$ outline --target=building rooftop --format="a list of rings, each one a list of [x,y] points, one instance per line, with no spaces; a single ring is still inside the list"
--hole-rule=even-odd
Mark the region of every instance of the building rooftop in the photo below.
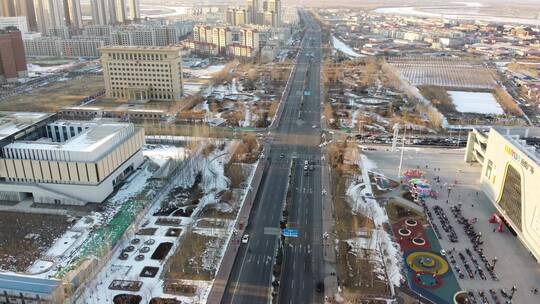
[[[35,293],[45,295],[49,295],[53,293],[60,284],[60,280],[50,279],[44,279],[31,277],[22,275],[12,274],[0,274],[0,289],[14,290],[19,291],[23,293]]]
[[[123,136],[129,129],[133,128],[133,124],[113,122],[85,122],[63,121],[55,121],[54,125],[73,125],[80,126],[81,124],[88,128],[76,136],[63,142],[55,142],[47,138],[42,138],[35,141],[16,141],[4,147],[7,149],[22,149],[47,150],[69,152],[81,152],[78,154],[72,154],[72,160],[83,161],[89,161],[99,156],[113,147],[115,143],[122,140]]]
[[[12,135],[33,125],[37,123],[54,115],[55,114],[49,113],[25,112],[0,112],[0,140]]]
[[[540,165],[540,127],[493,127],[493,129],[503,136],[509,141],[515,145],[520,151],[524,153],[532,160],[538,165]]]
[[[130,45],[126,46],[108,46],[100,48],[101,51],[138,51],[142,50],[151,51],[161,51],[165,52],[176,51],[180,51],[181,49],[180,47],[171,45],[169,46],[137,46]]]

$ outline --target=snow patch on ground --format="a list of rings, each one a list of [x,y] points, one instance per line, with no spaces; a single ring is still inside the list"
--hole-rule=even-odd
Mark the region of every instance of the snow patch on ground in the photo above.
[[[369,177],[369,172],[374,172],[377,168],[376,164],[364,155],[361,155],[359,164],[362,170],[362,176],[358,178],[349,185],[346,194],[352,206],[353,212],[358,212],[368,217],[373,220],[375,227],[370,237],[359,237],[347,241],[353,248],[377,251],[380,254],[371,256],[371,259],[375,260],[375,271],[382,280],[387,275],[389,280],[394,286],[399,286],[403,279],[401,271],[402,267],[402,257],[397,244],[391,238],[390,234],[382,228],[383,223],[388,223],[388,217],[385,210],[373,197],[372,186]]]
[[[76,61],[71,63],[64,64],[60,65],[46,66],[41,66],[36,64],[32,64],[32,63],[27,64],[27,70],[30,75],[30,73],[43,74],[52,74],[65,70],[73,68],[76,64]]]
[[[463,113],[468,113],[491,114],[500,115],[504,114],[504,110],[502,108],[496,100],[492,93],[480,92],[452,91],[447,91],[456,107],[456,111]]]
[[[162,166],[170,159],[176,160],[178,161],[183,160],[188,157],[188,153],[186,149],[182,147],[171,146],[161,145],[145,145],[143,151],[143,155],[150,158],[154,162],[160,166]]]
[[[143,191],[145,186],[147,185],[147,181],[151,178],[152,174],[148,168],[143,168],[140,173],[132,175],[118,191],[109,201],[114,204],[121,204],[127,200],[134,197]]]
[[[355,255],[359,255],[363,258],[368,258],[372,261],[376,275],[381,280],[386,280],[386,275],[393,285],[398,286],[400,285],[403,278],[401,271],[401,253],[396,243],[392,241],[389,234],[384,229],[376,229],[371,232],[371,236],[361,236],[347,240],[347,242],[351,247]],[[369,255],[365,254],[370,251]]]
[[[183,71],[190,74],[196,78],[205,78],[207,79],[212,78],[212,74],[214,74],[223,70],[225,66],[226,65],[220,64],[216,65],[211,65],[205,68],[196,69],[188,68],[184,69]]]
[[[363,57],[365,56],[356,52],[349,46],[334,36],[332,36],[332,43],[334,48],[340,51],[346,55],[354,58]]]

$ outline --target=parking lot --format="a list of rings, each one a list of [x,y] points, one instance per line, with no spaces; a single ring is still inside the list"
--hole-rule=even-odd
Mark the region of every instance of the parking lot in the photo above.
[[[533,292],[535,288],[540,289],[540,267],[517,238],[505,226],[502,233],[497,231],[498,225],[488,222],[495,209],[480,189],[479,180],[481,168],[478,164],[471,165],[463,162],[464,150],[458,150],[427,148],[405,148],[402,172],[408,169],[421,169],[432,186],[438,193],[437,198],[427,198],[426,207],[432,214],[433,222],[441,234],[440,242],[462,289],[472,291],[477,303],[482,303],[481,292],[485,294],[488,303],[505,303],[510,298],[502,296],[513,294],[512,303],[540,303],[540,295]],[[400,151],[391,152],[389,147],[378,147],[373,151],[364,151],[365,155],[377,165],[377,170],[390,178],[397,179]],[[446,230],[454,230],[456,238],[452,237]],[[492,277],[489,270],[495,264]],[[494,290],[496,296],[491,296],[490,289]],[[452,227],[444,229],[443,224]],[[472,223],[466,230],[466,223]],[[473,243],[478,243],[476,251]],[[486,256],[483,260],[480,251]],[[511,291],[515,285],[515,292]],[[435,181],[438,176],[440,181]],[[449,239],[454,238],[454,243]]]

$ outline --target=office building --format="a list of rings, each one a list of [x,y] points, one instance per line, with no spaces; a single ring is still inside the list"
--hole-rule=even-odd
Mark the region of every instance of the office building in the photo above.
[[[117,47],[107,47],[101,49],[102,54],[101,58],[103,69],[106,92],[107,98],[117,98],[127,100],[133,102],[146,102],[150,100],[169,101],[177,101],[181,99],[183,86],[181,62],[180,48],[176,47],[147,47],[119,46]]]
[[[101,203],[110,195],[118,184],[143,162],[142,149],[144,142],[144,130],[127,123],[91,121],[64,121],[55,119],[57,114],[0,112],[0,199],[7,201],[31,200],[36,203],[82,205],[90,202]]]
[[[27,67],[24,52],[24,46],[22,40],[21,32],[17,29],[7,27],[9,28],[0,31],[0,83],[15,82],[20,77],[27,77]]]
[[[520,240],[536,260],[540,262],[540,199],[540,187],[537,187],[540,183],[540,128],[510,127],[495,127],[486,132],[475,130],[469,133],[465,157],[465,162],[479,162],[482,166],[480,178],[481,187],[496,208],[498,217]]]

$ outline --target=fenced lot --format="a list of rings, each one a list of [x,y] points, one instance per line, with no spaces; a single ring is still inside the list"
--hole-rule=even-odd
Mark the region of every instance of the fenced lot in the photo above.
[[[414,86],[428,85],[446,87],[477,89],[493,89],[496,85],[495,72],[483,65],[481,61],[464,58],[446,58],[422,56],[416,57],[399,57],[389,58],[390,64],[398,70],[401,76]]]

